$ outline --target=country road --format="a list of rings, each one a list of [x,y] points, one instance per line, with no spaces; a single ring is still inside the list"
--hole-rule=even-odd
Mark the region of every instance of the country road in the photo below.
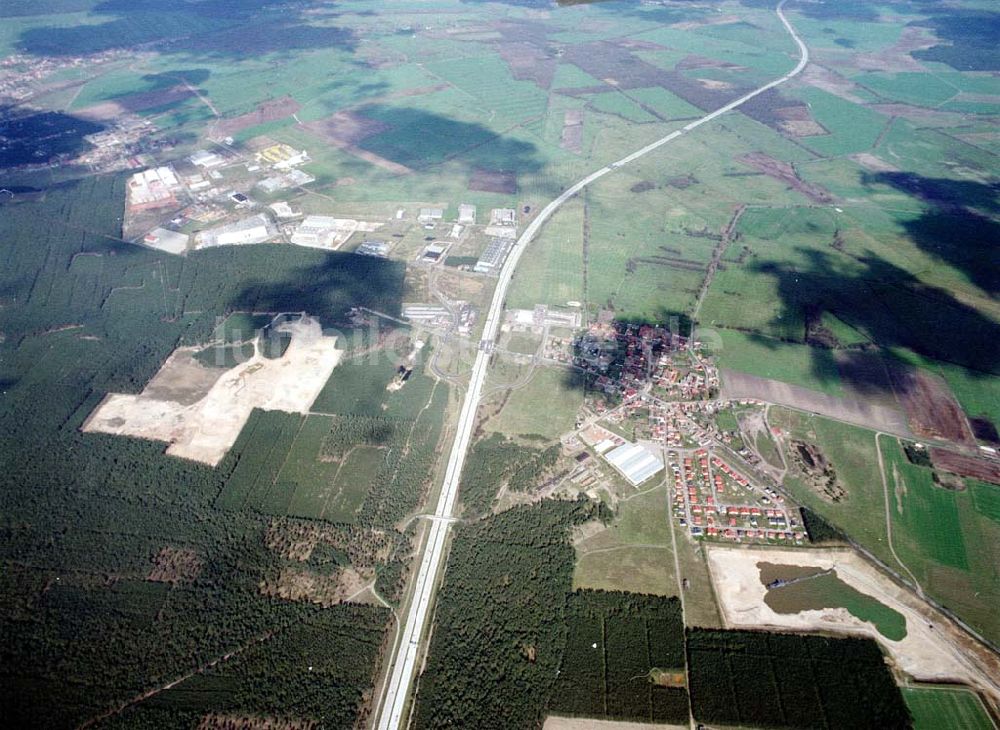
[[[800,56],[798,63],[790,72],[691,123],[592,173],[569,188],[545,207],[523,232],[513,247],[502,269],[485,322],[481,341],[459,417],[456,434],[448,460],[446,471],[435,514],[438,518],[452,517],[458,490],[459,480],[471,437],[493,346],[503,317],[507,292],[521,255],[549,218],[566,202],[590,184],[607,174],[638,159],[705,124],[737,108],[751,99],[797,76],[809,62],[809,51],[783,13],[786,0],[781,0],[775,8],[776,14],[799,48]],[[430,618],[432,601],[444,561],[445,547],[451,523],[446,518],[431,521],[401,636],[394,649],[389,677],[375,712],[376,726],[380,730],[396,729],[404,726],[405,711],[421,651],[421,643]]]

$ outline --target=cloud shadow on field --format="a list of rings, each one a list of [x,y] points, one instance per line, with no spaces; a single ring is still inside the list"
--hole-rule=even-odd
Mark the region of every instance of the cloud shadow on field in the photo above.
[[[990,377],[1000,371],[1000,323],[955,298],[950,292],[924,283],[908,272],[882,259],[869,256],[854,259],[861,269],[844,272],[842,259],[823,251],[800,250],[809,263],[804,266],[765,262],[754,266],[755,273],[775,280],[783,311],[774,321],[776,325],[792,320],[800,320],[807,311],[814,316],[827,312],[867,335],[879,348],[904,348],[927,358],[963,367],[977,377]],[[841,378],[862,391],[880,387],[860,358],[842,365],[832,363],[834,350],[813,346],[813,374],[822,381],[839,368]],[[759,343],[773,346],[775,341],[761,336]]]
[[[361,306],[399,317],[405,266],[397,262],[347,253],[288,253],[303,263],[276,266],[274,278],[243,280],[226,302],[229,311],[304,312],[319,319],[325,328],[345,323],[345,314],[351,307]],[[242,251],[237,248],[228,250],[220,249],[207,251],[202,256],[207,266],[238,269],[247,265],[245,259],[256,256],[264,257],[273,256],[273,247],[242,247],[266,249],[259,251]]]
[[[470,170],[483,169],[521,172],[535,172],[542,168],[544,162],[539,155],[537,146],[530,142],[507,137],[479,123],[462,121],[417,108],[386,106],[374,104],[365,106],[358,114],[388,125],[389,129],[359,141],[358,146],[392,161],[414,169],[424,169],[446,162],[458,162]]]
[[[166,0],[106,0],[93,7],[89,14],[94,18],[108,17],[105,22],[67,26],[44,26],[28,28],[20,35],[17,45],[20,52],[44,56],[74,56],[151,45],[160,53],[186,54],[209,58],[252,59],[269,54],[332,47],[353,51],[357,44],[353,31],[342,27],[308,24],[305,12],[313,5],[305,0],[200,0],[196,2],[170,2]]]
[[[863,175],[863,185],[887,184],[925,203],[928,207],[919,217],[902,223],[909,237],[918,247],[943,262],[961,271],[977,286],[993,298],[1000,292],[1000,223],[995,219],[1000,212],[1000,184],[940,178],[929,178],[906,172],[885,172]]]

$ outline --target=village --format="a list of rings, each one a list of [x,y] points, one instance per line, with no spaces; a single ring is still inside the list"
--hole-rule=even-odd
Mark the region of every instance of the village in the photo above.
[[[582,492],[615,502],[667,482],[671,496],[668,519],[672,519],[694,539],[781,544],[803,544],[807,538],[797,509],[778,490],[776,482],[761,468],[761,459],[721,417],[734,422],[733,411],[749,412],[762,406],[750,399],[735,401],[719,398],[719,374],[711,356],[697,339],[677,332],[677,328],[618,322],[602,311],[593,323],[583,327],[581,310],[572,302],[563,307],[538,305],[533,309],[508,311],[505,330],[542,337],[536,356],[505,353],[523,363],[536,363],[574,371],[583,378],[585,395],[575,429],[560,438],[569,467],[540,487],[545,494]]]

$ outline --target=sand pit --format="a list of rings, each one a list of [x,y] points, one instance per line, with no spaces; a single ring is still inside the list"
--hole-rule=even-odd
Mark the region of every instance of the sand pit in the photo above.
[[[881,573],[852,550],[801,550],[721,547],[709,546],[707,550],[710,573],[726,626],[732,628],[757,628],[829,632],[866,635],[877,640],[900,669],[916,679],[935,682],[952,681],[968,683],[1000,699],[1000,661],[995,654],[972,640],[951,621]],[[795,614],[778,614],[765,604],[766,587],[760,582],[758,562],[835,569],[841,580],[902,614],[906,620],[907,636],[899,641],[892,641],[881,635],[870,622],[862,621],[843,608],[800,611]]]
[[[306,414],[343,354],[336,347],[336,338],[324,336],[319,322],[307,316],[297,320],[279,325],[275,330],[291,334],[291,343],[280,359],[265,359],[258,348],[251,360],[227,370],[210,370],[191,362],[192,348],[184,348],[173,354],[141,394],[108,394],[83,426],[84,431],[125,435],[168,442],[167,454],[215,466],[232,446],[254,408]],[[188,390],[166,386],[177,381],[179,367],[187,374],[193,369],[199,370]]]

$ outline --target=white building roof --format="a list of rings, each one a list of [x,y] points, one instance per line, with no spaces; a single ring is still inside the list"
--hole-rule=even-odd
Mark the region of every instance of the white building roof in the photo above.
[[[626,443],[604,455],[605,459],[622,474],[628,481],[634,485],[640,484],[658,472],[663,468],[663,462],[640,444]]]

